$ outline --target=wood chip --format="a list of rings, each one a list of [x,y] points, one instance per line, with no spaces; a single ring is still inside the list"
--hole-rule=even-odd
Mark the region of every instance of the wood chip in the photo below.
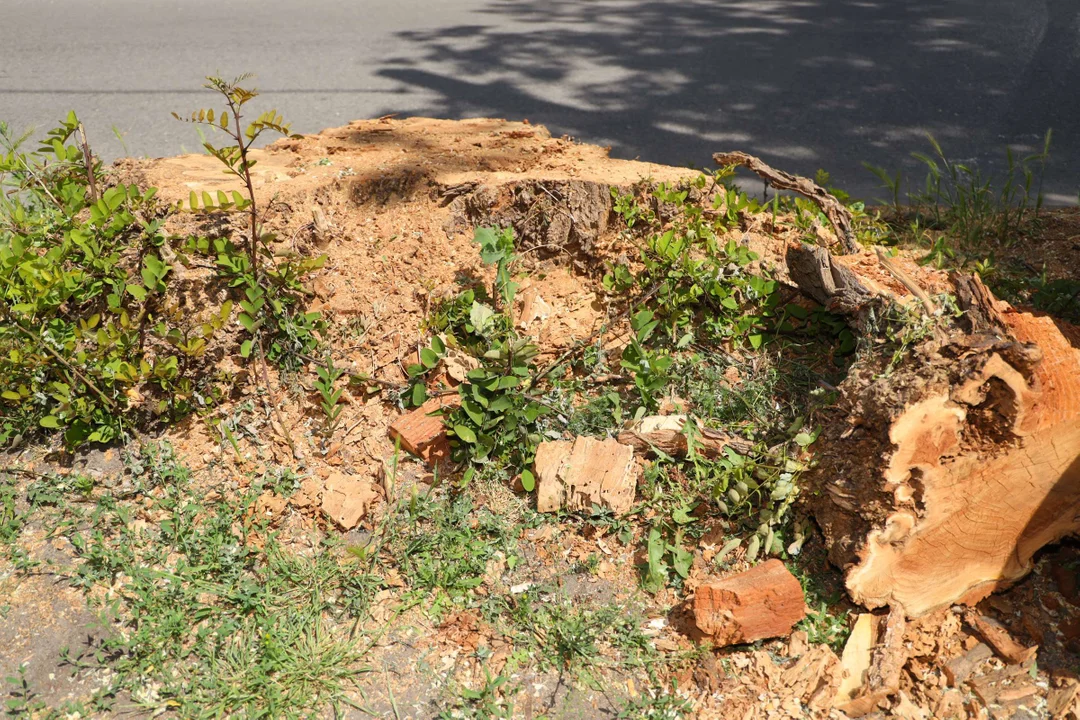
[[[979,643],[963,655],[951,660],[942,668],[950,687],[958,688],[966,681],[981,664],[993,656],[993,651],[984,643]]]
[[[343,530],[350,530],[358,525],[359,521],[367,514],[379,497],[371,482],[367,480],[334,472],[329,475],[325,483],[322,502],[322,510],[331,520]]]
[[[618,442],[632,447],[642,454],[651,453],[658,450],[669,455],[680,456],[688,453],[688,441],[685,430],[688,417],[682,414],[649,416],[628,424],[618,435]],[[694,438],[695,446],[698,452],[709,458],[719,457],[728,447],[740,454],[747,454],[753,445],[747,440],[709,429],[699,427]]]
[[[460,401],[459,396],[454,394],[430,399],[419,408],[408,413],[397,419],[390,427],[388,432],[391,439],[399,441],[402,449],[424,460],[429,467],[443,467],[450,463],[450,446],[442,416],[431,414],[443,409],[450,410],[457,407]]]
[[[543,442],[538,448],[534,465],[537,482],[537,508],[539,512],[552,512],[563,509],[573,512],[590,512],[594,506],[612,510],[616,514],[626,513],[632,508],[636,489],[636,476],[633,449],[614,440],[600,440],[588,437],[579,437],[572,441]]]
[[[1060,685],[1051,689],[1047,698],[1047,708],[1053,720],[1060,720],[1069,716],[1080,717],[1080,681],[1074,678],[1064,678]]]
[[[842,653],[841,660],[843,676],[834,701],[839,704],[846,703],[858,695],[867,683],[867,675],[870,667],[872,650],[877,640],[877,617],[871,614],[860,614],[853,627]]]
[[[740,644],[767,638],[787,635],[794,624],[805,618],[805,601],[801,585],[780,560],[772,559],[749,570],[720,579],[708,581],[698,586],[693,602],[694,617],[698,628],[720,645]]]

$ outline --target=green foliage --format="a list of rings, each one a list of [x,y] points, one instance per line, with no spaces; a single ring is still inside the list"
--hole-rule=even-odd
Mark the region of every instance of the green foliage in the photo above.
[[[684,547],[682,525],[692,522],[688,514],[683,510],[674,514],[672,518],[676,524],[674,528],[669,528],[664,524],[651,528],[648,535],[646,547],[647,560],[642,585],[647,592],[656,593],[668,586],[674,574],[679,585],[688,578],[694,555]]]
[[[72,112],[35,151],[24,151],[5,126],[0,126],[4,154],[0,156],[0,367],[6,383],[0,401],[0,446],[43,428],[62,431],[69,448],[89,442],[110,442],[135,425],[166,420],[213,402],[216,390],[206,377],[199,381],[191,365],[225,321],[216,313],[208,320],[176,313],[165,297],[172,270],[161,247],[167,242],[160,228],[166,212],[156,201],[156,191],[121,184],[94,195],[106,180],[97,174],[100,168],[72,139],[80,123]]]
[[[513,553],[514,547],[511,530],[503,520],[485,508],[476,508],[468,497],[462,495],[441,500],[427,496],[413,497],[399,509],[386,548],[397,561],[401,574],[415,590],[440,591],[429,609],[436,614],[447,602],[462,603],[474,596],[474,590],[483,583],[489,562],[498,556],[507,557]]]
[[[446,354],[446,345],[438,335],[432,337],[429,347],[421,349],[419,354],[420,362],[411,364],[405,368],[411,382],[402,397],[405,406],[418,407],[428,399],[426,384],[430,376],[438,366]]]
[[[479,244],[482,262],[486,265],[495,265],[496,269],[495,288],[494,296],[498,299],[504,311],[508,311],[512,305],[518,286],[511,278],[511,266],[516,258],[514,252],[514,237],[512,228],[499,229],[482,227],[475,230],[474,241]]]
[[[496,341],[480,360],[481,366],[467,374],[466,381],[459,386],[461,405],[449,418],[447,423],[457,459],[479,463],[497,460],[522,473],[523,484],[531,491],[534,479],[528,470],[541,439],[537,425],[538,420],[548,409],[536,399],[524,392],[526,381],[536,373],[532,363],[539,349],[524,338],[511,341]],[[472,476],[471,468],[463,481],[467,482]]]
[[[684,717],[690,716],[693,710],[693,705],[689,700],[667,692],[658,693],[654,692],[641,695],[627,703],[616,717],[620,720],[679,720]]]
[[[602,645],[618,649],[623,656],[620,664],[629,666],[643,664],[652,652],[649,639],[641,630],[642,620],[632,608],[613,604],[599,605],[571,601],[564,596],[550,594],[534,587],[516,597],[514,602],[503,619],[509,622],[508,632],[522,642],[538,644],[541,669],[568,670],[586,672],[590,666],[600,663]]]
[[[977,167],[951,160],[939,142],[932,135],[926,134],[932,152],[913,152],[912,156],[925,166],[926,174],[922,187],[908,194],[913,226],[941,232],[958,249],[978,252],[991,240],[1007,247],[1013,244],[1036,219],[1043,203],[1041,188],[1042,173],[1049,157],[1052,133],[1047,131],[1040,151],[1018,159],[1010,148],[1006,148],[1006,170],[998,185]],[[878,178],[889,192],[897,221],[910,215],[899,205],[903,178],[900,172],[892,176],[882,168],[866,165]]]
[[[92,505],[78,481],[65,486],[60,477],[44,479],[28,497],[39,508],[52,508],[51,531],[68,537],[76,557],[74,566],[58,568],[94,602],[107,595],[112,599],[98,607],[111,632],[80,655],[64,652],[64,659],[76,670],[110,669],[103,697],[124,692],[148,714],[170,713],[182,718],[233,715],[248,717],[307,717],[341,705],[344,692],[364,670],[361,644],[332,629],[331,623],[364,617],[381,581],[363,564],[326,541],[313,552],[296,555],[283,548],[252,510],[262,487],[281,483],[281,476],[254,479],[249,490],[238,497],[210,500],[192,483],[190,471],[179,464],[170,446],[152,444],[128,460],[136,503],[103,487]],[[153,524],[133,522],[135,509],[161,518]]]
[[[485,678],[483,686],[477,689],[462,688],[458,699],[453,708],[440,712],[439,719],[456,720],[463,718],[474,718],[478,720],[490,720],[504,718],[508,720],[514,716],[512,703],[505,699],[507,692],[506,686],[510,678],[502,674],[493,678],[485,666],[484,671]]]
[[[633,333],[629,342],[622,353],[621,366],[631,372],[641,400],[637,413],[638,418],[648,411],[655,411],[658,406],[658,393],[670,382],[668,372],[674,361],[673,357],[648,348],[648,343],[659,324],[651,310],[641,310],[631,318],[631,326]]]
[[[658,337],[677,347],[684,347],[693,341],[714,342],[732,339],[744,339],[754,348],[759,347],[775,302],[776,282],[747,271],[747,267],[758,257],[733,239],[722,242],[720,236],[726,229],[726,215],[707,215],[700,204],[688,201],[689,191],[674,189],[662,184],[652,192],[656,200],[668,209],[671,220],[665,225],[648,213],[638,213],[634,218],[650,220],[641,251],[642,270],[634,273],[624,264],[615,264],[602,281],[606,289],[615,294],[626,294],[636,289],[654,315]],[[734,191],[726,189],[713,200],[716,207],[724,207],[727,194]],[[702,176],[694,187],[700,190],[706,181]]]
[[[319,394],[320,401],[319,406],[324,418],[322,433],[324,440],[328,441],[337,426],[343,407],[340,403],[344,390],[336,386],[337,382],[344,374],[344,370],[334,366],[332,356],[327,355],[325,366],[318,367],[316,371],[318,376],[314,383],[315,388]]]

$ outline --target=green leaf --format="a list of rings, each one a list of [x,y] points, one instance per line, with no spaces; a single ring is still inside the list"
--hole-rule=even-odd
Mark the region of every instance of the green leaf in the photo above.
[[[138,300],[140,301],[144,300],[147,294],[147,289],[141,286],[132,284],[128,284],[126,287],[126,291]]]
[[[431,349],[439,355],[445,354],[446,350],[445,345],[440,337],[434,336],[431,342]]]
[[[493,309],[479,302],[474,302],[470,310],[470,323],[478,333],[482,333],[491,319],[495,314]]]
[[[5,399],[16,401],[21,401],[22,397],[19,393],[8,390],[4,390],[0,395]]]
[[[413,388],[411,398],[412,404],[415,408],[421,406],[427,399],[427,393],[425,385],[422,383],[417,383]]]
[[[423,348],[420,352],[420,359],[425,368],[431,369],[437,366],[440,359],[438,354],[429,348]]]
[[[249,339],[243,341],[241,345],[240,352],[242,357],[247,358],[250,356],[253,345],[253,341]]]
[[[56,429],[61,427],[60,421],[56,416],[48,415],[43,417],[39,420],[39,424],[43,427]]]
[[[466,443],[473,444],[477,443],[477,437],[475,433],[470,427],[458,424],[460,425],[455,425],[453,429],[456,436]]]
[[[804,448],[813,443],[815,439],[814,436],[809,433],[801,432],[795,436],[794,440],[799,446]]]
[[[673,567],[678,574],[684,579],[689,577],[689,573],[692,565],[693,555],[678,544],[670,546],[673,563]]]
[[[526,492],[532,492],[535,488],[536,481],[533,473],[526,469],[521,472],[521,479],[522,485]]]

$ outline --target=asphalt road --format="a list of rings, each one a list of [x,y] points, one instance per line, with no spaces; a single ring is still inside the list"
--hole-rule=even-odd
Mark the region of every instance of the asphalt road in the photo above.
[[[709,165],[713,151],[739,149],[758,154],[786,169],[803,173],[828,168],[837,184],[867,198],[881,195],[862,161],[907,170],[909,178],[920,176],[910,151],[927,149],[924,132],[933,132],[951,156],[996,173],[1004,166],[1005,147],[1036,148],[1048,127],[1055,131],[1044,187],[1053,201],[1075,203],[1080,185],[1080,0],[457,0],[304,0],[0,0],[0,117],[15,127],[45,127],[74,108],[84,120],[93,144],[103,156],[172,154],[199,149],[197,134],[168,115],[208,104],[212,97],[200,87],[204,75],[255,72],[266,107],[275,106],[301,133],[389,113],[451,117],[495,116],[544,123],[554,132],[613,147],[613,155],[674,164]]]

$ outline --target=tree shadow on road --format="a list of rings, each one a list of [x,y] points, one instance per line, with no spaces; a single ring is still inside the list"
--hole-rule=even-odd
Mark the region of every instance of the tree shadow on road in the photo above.
[[[876,183],[860,162],[891,165],[914,149],[925,149],[924,132],[933,132],[957,159],[993,154],[1003,164],[1005,143],[1036,146],[1049,125],[1058,129],[1058,156],[1080,146],[1068,130],[1078,125],[1065,103],[1035,109],[1016,106],[1026,90],[1018,84],[1040,81],[1023,73],[1026,62],[1046,63],[1033,41],[1044,36],[1049,15],[1042,2],[1033,7],[1001,0],[920,0],[913,2],[830,0],[607,0],[492,0],[480,13],[492,22],[401,33],[417,49],[406,57],[387,58],[378,74],[436,97],[426,114],[449,117],[496,116],[546,123],[553,131],[612,146],[614,156],[706,166],[714,151],[741,148],[803,175],[825,166],[844,184],[871,189]],[[1080,16],[1080,0],[1056,0],[1069,6]],[[1069,81],[1059,73],[1045,80],[1053,86]],[[1076,193],[1071,178],[1062,192]],[[1070,9],[1056,6],[1056,17]]]

